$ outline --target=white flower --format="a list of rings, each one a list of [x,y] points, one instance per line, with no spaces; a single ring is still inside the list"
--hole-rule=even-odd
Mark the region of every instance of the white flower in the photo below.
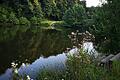
[[[31,79],[29,75],[27,75],[27,80],[30,80]]]
[[[76,30],[76,32],[79,32],[79,30]]]
[[[18,69],[15,69],[14,72],[15,73],[17,74],[18,73]]]
[[[72,32],[70,33],[73,35],[76,33]]]
[[[11,66],[14,67],[15,65],[14,61],[13,63],[12,61]]]
[[[12,61],[11,65],[13,68],[17,68],[15,67],[19,64],[16,64],[13,62]]]
[[[25,67],[25,63],[22,63],[22,66]]]
[[[78,33],[78,35],[82,35],[82,33]]]

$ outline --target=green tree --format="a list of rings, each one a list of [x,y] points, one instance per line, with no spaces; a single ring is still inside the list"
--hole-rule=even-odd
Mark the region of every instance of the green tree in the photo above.
[[[63,17],[63,19],[66,23],[71,25],[73,24],[80,23],[78,24],[83,24],[86,19],[86,14],[85,10],[83,6],[78,4],[75,4],[73,7],[68,9]]]
[[[67,2],[67,7],[70,8],[74,6],[75,4],[79,4],[80,2],[80,0],[66,0]]]
[[[41,4],[43,12],[44,12],[45,17],[50,18],[50,17],[52,14],[53,9],[54,9],[56,4],[55,1],[56,0],[42,0]]]
[[[13,12],[11,12],[8,17],[8,23],[17,24],[19,24],[19,21]]]
[[[7,18],[6,15],[2,14],[0,14],[0,23],[4,23],[7,22]]]
[[[56,2],[56,6],[57,12],[54,14],[57,15],[58,19],[61,20],[64,14],[67,9],[67,0],[57,0]]]
[[[119,5],[120,7],[120,1],[118,0],[107,0],[107,3],[102,5],[103,6],[99,8],[96,12],[94,16],[94,24],[92,28],[93,34],[94,34],[96,38],[96,42],[98,47],[98,50],[104,53],[111,54],[109,53],[113,53],[115,54],[119,52],[120,50],[119,51],[120,45],[120,26],[119,28],[120,22],[120,13],[119,15],[120,10]]]

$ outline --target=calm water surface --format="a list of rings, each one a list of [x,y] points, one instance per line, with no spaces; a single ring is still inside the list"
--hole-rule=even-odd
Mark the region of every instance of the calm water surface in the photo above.
[[[30,76],[30,77],[34,79],[36,78],[38,73],[43,69],[47,69],[62,70],[64,67],[65,69],[65,62],[67,58],[66,53],[63,53],[67,47],[71,47],[72,45],[70,40],[68,37],[66,32],[60,31],[53,29],[41,29],[40,27],[30,26],[32,27],[26,26],[13,26],[5,27],[1,26],[0,29],[0,67],[0,74],[1,72],[0,80],[9,80],[11,77],[12,76],[11,63],[12,62],[18,63],[20,67],[19,70],[19,74],[21,75],[25,74]],[[84,46],[88,46],[84,48],[89,50],[89,51],[94,48],[92,43],[85,43]],[[77,51],[76,47],[75,49],[70,50],[71,55]],[[31,63],[28,65],[26,65],[22,63]]]

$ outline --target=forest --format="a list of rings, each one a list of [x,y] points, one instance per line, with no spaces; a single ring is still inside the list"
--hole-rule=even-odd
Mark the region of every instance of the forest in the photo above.
[[[4,57],[8,57],[5,62],[9,61],[9,63],[12,63],[10,62],[17,59],[14,57],[18,55],[18,53],[23,56],[27,56],[28,59],[30,59],[30,63],[36,60],[36,58],[40,57],[42,56],[47,57],[51,55],[55,55],[59,53],[63,52],[67,49],[64,48],[70,47],[71,50],[73,45],[74,46],[78,48],[78,55],[67,55],[66,66],[65,70],[63,71],[58,71],[58,72],[53,70],[51,71],[43,70],[42,72],[38,73],[38,75],[35,80],[119,80],[120,78],[120,55],[118,56],[116,60],[111,62],[110,60],[105,63],[102,67],[98,65],[99,61],[97,60],[102,56],[117,55],[120,51],[120,0],[100,0],[102,4],[103,5],[87,7],[86,5],[86,1],[85,0],[79,1],[81,0],[0,0],[0,54]],[[84,43],[84,37],[86,38],[86,34],[88,34],[89,32],[89,37],[94,36],[94,40],[91,40],[93,44],[96,51],[101,55],[96,58],[96,57],[92,55],[88,55],[88,53],[81,48],[83,47],[78,46]],[[17,67],[16,69],[16,64],[12,64],[13,74],[13,78],[10,80],[33,80],[35,79],[31,79],[29,75],[21,76],[19,72],[14,72],[19,69]],[[26,57],[22,58],[18,56],[19,57],[16,57],[22,61],[26,60]],[[0,73],[4,71],[4,66],[0,66],[1,67]],[[44,29],[46,30],[41,30],[42,27],[46,28]],[[8,65],[8,62],[5,66],[6,69]],[[1,64],[4,63],[1,58]],[[80,34],[80,39],[78,39],[79,37],[79,32]],[[82,34],[85,35],[85,36],[81,36]],[[20,67],[21,62],[18,66]],[[83,41],[77,41],[79,40],[83,40]],[[14,58],[10,60],[9,60],[10,58]],[[70,37],[70,39],[67,38]],[[6,55],[3,54],[6,53]],[[11,57],[13,55],[15,56]],[[0,79],[1,80],[1,76]]]

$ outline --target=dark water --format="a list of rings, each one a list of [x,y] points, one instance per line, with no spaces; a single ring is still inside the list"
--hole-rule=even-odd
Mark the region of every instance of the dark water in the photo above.
[[[44,57],[40,57],[37,59],[31,64],[27,65],[23,63],[18,70],[19,75],[23,76],[25,75],[29,75],[31,79],[37,80],[36,79],[36,77],[39,76],[39,75],[41,71],[46,69],[49,70],[54,70],[58,71],[56,70],[60,71],[64,70],[66,67],[65,63],[66,63],[67,58],[66,54],[68,55],[71,54],[69,55],[76,54],[78,49],[76,48],[72,49],[67,53],[64,53],[64,52],[59,54],[55,56],[50,56],[46,58]],[[7,80],[11,79],[12,75],[12,69],[10,68],[8,69],[7,69],[5,73],[0,76],[0,80]],[[94,51],[93,45],[92,42],[87,42],[83,44],[83,48],[86,50],[88,50],[88,52]]]
[[[27,65],[23,64],[21,66],[18,70],[19,75],[25,76],[23,75],[29,75],[31,79],[37,80],[36,79],[36,78],[40,73],[41,71],[46,69],[49,70],[57,70],[55,71],[60,70],[58,71],[65,69],[65,63],[67,59],[66,53],[62,53],[55,56],[50,56],[46,58],[42,57],[41,57],[37,59],[31,64]],[[0,76],[0,80],[7,80],[11,79],[12,75],[12,69],[10,68],[8,69],[7,69],[5,73]],[[76,53],[77,49],[77,48],[70,50],[69,54],[72,54]]]
[[[0,26],[0,75],[0,80],[11,80],[12,74],[11,62],[14,62],[19,64],[18,67],[19,67],[18,72],[18,74],[22,76],[27,75],[28,75],[33,79],[35,80],[36,78],[40,73],[43,69],[58,70],[63,70],[65,67],[65,63],[67,59],[67,58],[66,54],[72,54],[77,53],[77,48],[72,49],[68,52],[70,53],[65,53],[64,52],[67,47],[72,47],[72,44],[70,40],[67,35],[69,31],[64,30],[62,31],[54,29],[44,29],[40,27],[36,26]],[[87,42],[83,44],[84,48],[85,49],[89,51],[93,50],[93,45],[91,42]],[[29,63],[29,65],[23,64],[25,63]]]
[[[42,56],[41,59],[47,58],[47,57],[56,55],[62,53],[67,47],[71,47],[71,42],[67,35],[68,34],[64,31],[60,31],[55,29],[42,29],[41,27],[35,26],[0,26],[0,73],[3,74],[7,69],[11,67],[11,62],[14,62],[19,64],[19,66],[23,63],[29,63],[34,64],[36,59],[39,59],[41,55]],[[52,61],[50,63],[52,64],[52,62],[54,63],[54,61]],[[46,61],[48,62],[51,60]],[[34,63],[32,63],[33,61]]]

